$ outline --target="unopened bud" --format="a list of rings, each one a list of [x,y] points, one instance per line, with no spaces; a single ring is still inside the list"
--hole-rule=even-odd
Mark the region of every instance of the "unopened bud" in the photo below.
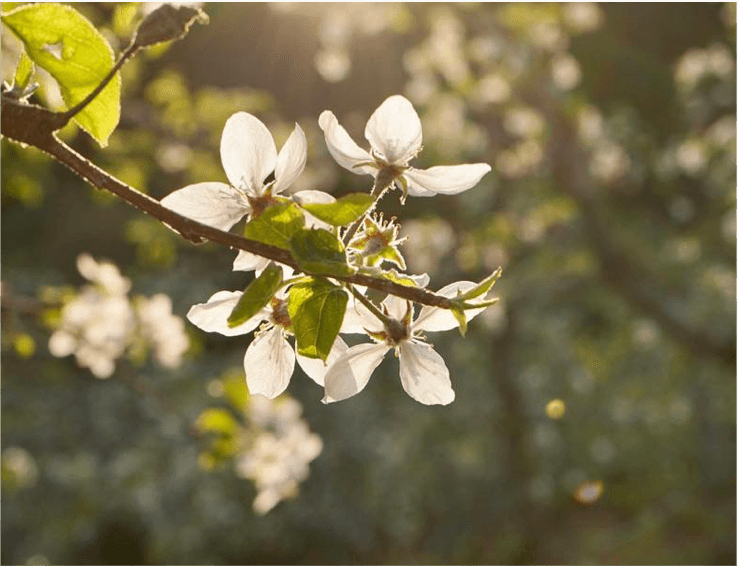
[[[163,4],[144,18],[137,30],[132,43],[137,49],[163,42],[183,38],[193,23],[207,24],[209,20],[207,15],[200,9],[187,6],[176,6],[169,4]]]

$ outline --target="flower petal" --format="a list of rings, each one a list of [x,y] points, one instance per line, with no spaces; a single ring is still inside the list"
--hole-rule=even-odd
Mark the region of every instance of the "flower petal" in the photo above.
[[[304,169],[306,161],[308,148],[305,135],[301,127],[296,123],[293,131],[281,149],[277,158],[275,173],[275,181],[272,192],[274,194],[281,192],[291,185]]]
[[[172,192],[160,201],[163,206],[186,217],[216,228],[227,231],[250,211],[250,207],[240,194],[227,184],[216,182],[207,182],[190,185]]]
[[[244,359],[244,365],[249,393],[261,395],[271,399],[275,398],[287,388],[294,369],[295,361],[295,352],[284,337],[281,327],[275,326],[257,336],[248,347]]]
[[[269,259],[251,253],[244,250],[239,250],[239,252],[233,263],[233,271],[263,271],[270,261]]]
[[[334,114],[329,111],[323,111],[319,118],[319,125],[325,134],[326,144],[330,153],[339,165],[356,174],[373,174],[377,171],[369,166],[354,167],[359,163],[368,162],[372,162],[373,160],[369,153],[360,147],[354,142],[346,131],[338,122]]]
[[[406,165],[408,161],[418,153],[422,144],[422,128],[420,120],[411,102],[401,95],[395,95],[389,97],[377,108],[368,121],[365,130],[365,136],[373,148],[379,152],[391,164]]]
[[[263,310],[237,327],[232,328],[228,326],[227,319],[243,293],[239,291],[219,291],[209,298],[207,303],[193,305],[187,313],[188,320],[194,325],[207,332],[216,332],[228,336],[242,335],[251,332],[263,321],[267,319],[268,312]]]
[[[304,372],[319,385],[323,386],[325,375],[330,367],[342,356],[346,353],[348,347],[344,341],[338,336],[337,336],[325,364],[321,359],[308,358],[299,354],[296,355],[297,361]]]
[[[366,386],[372,373],[381,362],[384,356],[390,348],[386,343],[366,343],[352,347],[331,366],[325,376],[325,395],[322,401],[328,403],[339,401],[355,395]]]
[[[388,315],[392,318],[399,321],[403,319],[410,308],[411,320],[412,318],[412,303],[395,295],[389,294],[382,303],[385,307]]]
[[[366,307],[362,303],[355,299],[353,295],[349,295],[349,299],[340,331],[343,334],[366,334],[367,330],[371,332],[382,332],[384,329],[383,323]],[[356,291],[361,292],[357,286]]]
[[[435,166],[426,170],[416,169],[411,169],[402,174],[408,182],[408,194],[412,196],[432,196],[436,194],[456,194],[471,188],[477,184],[483,176],[492,169],[488,164],[479,163],[451,166]]]
[[[253,196],[261,196],[264,179],[274,170],[277,159],[277,153],[275,144],[271,134],[263,123],[255,117],[245,112],[234,113],[227,121],[222,134],[220,149],[222,163],[227,176],[230,182],[234,187],[248,192]]]
[[[458,322],[450,310],[424,305],[413,325],[413,330],[434,331],[444,331],[456,328],[458,327]],[[458,291],[464,292],[474,287],[476,284],[470,281],[460,281],[449,284],[435,293],[445,297],[452,298],[457,296]],[[486,306],[482,308],[465,310],[467,321],[469,321],[485,310]],[[482,296],[477,300],[483,300]]]
[[[400,377],[403,388],[410,396],[421,403],[428,405],[436,404],[447,405],[454,400],[455,394],[452,388],[449,376],[449,372],[442,357],[427,343],[410,340],[401,342],[399,349]]]
[[[233,271],[254,271],[257,277],[262,273],[272,260],[251,253],[244,250],[240,250],[233,263]],[[282,268],[283,274],[283,280],[290,278],[294,273],[294,269],[281,263],[275,262],[278,266]]]

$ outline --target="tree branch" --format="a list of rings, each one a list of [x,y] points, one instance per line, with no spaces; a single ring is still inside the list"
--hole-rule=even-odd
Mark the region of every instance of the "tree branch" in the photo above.
[[[163,206],[160,202],[122,182],[94,164],[58,139],[53,132],[60,127],[60,115],[37,106],[19,102],[3,95],[0,116],[2,122],[1,131],[4,136],[14,141],[32,146],[45,152],[65,165],[95,188],[107,190],[138,209],[156,218],[178,232],[186,239],[194,243],[200,243],[207,240],[235,249],[243,250],[278,262],[302,271],[290,253],[286,250],[214,228],[183,216]],[[422,304],[448,309],[453,305],[451,300],[420,288],[401,285],[392,281],[362,274],[355,274],[350,276],[332,278],[374,289]]]

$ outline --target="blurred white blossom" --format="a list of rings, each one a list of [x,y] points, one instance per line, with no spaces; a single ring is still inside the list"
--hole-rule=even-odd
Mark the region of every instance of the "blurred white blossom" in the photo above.
[[[271,400],[261,396],[254,396],[249,398],[246,415],[251,423],[257,427],[258,433],[249,448],[236,462],[236,472],[239,476],[252,480],[258,492],[253,504],[255,512],[263,515],[275,507],[280,501],[297,495],[299,483],[306,479],[309,473],[309,465],[322,451],[323,443],[319,436],[310,432],[306,422],[300,417],[301,407],[299,403],[291,398]]]
[[[97,377],[102,379],[110,377],[115,369],[115,361],[141,341],[153,347],[157,361],[165,367],[176,367],[180,364],[182,354],[189,346],[182,319],[171,314],[171,300],[161,293],[150,299],[135,297],[135,309],[127,293],[130,288],[130,281],[121,275],[117,267],[109,262],[98,262],[87,254],[81,254],[76,263],[81,274],[92,283],[81,288],[79,294],[61,308],[61,321],[49,341],[49,349],[53,356],[62,357],[74,354],[78,364],[89,369]]]
[[[603,19],[603,15],[601,10],[596,3],[588,2],[573,2],[565,4],[563,15],[565,24],[573,31],[581,33],[591,32],[598,28],[601,24]]]
[[[189,340],[185,332],[184,319],[172,314],[172,301],[166,294],[157,294],[150,298],[140,297],[135,303],[138,319],[143,337],[153,346],[155,357],[160,365],[169,368],[176,368],[181,364],[183,355],[189,347]]]

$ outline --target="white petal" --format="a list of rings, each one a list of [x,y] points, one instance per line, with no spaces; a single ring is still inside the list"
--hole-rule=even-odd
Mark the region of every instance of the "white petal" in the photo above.
[[[458,323],[450,310],[424,305],[413,325],[414,330],[435,331],[444,331],[459,327]],[[473,282],[469,281],[460,281],[449,284],[438,291],[435,294],[450,298],[456,297],[458,291],[464,292],[477,285]],[[486,307],[476,309],[471,309],[464,311],[466,315],[467,321],[469,321],[485,310]],[[478,300],[484,299],[481,296]]]
[[[243,112],[239,112],[232,115],[226,122],[221,139],[220,151],[223,167],[230,182],[234,187],[250,192],[252,196],[260,196],[264,179],[274,170],[277,159],[277,153],[275,144],[271,134],[262,122],[250,114]]]
[[[410,101],[400,95],[395,95],[388,98],[377,108],[368,121],[365,130],[365,136],[373,148],[381,153],[390,164],[406,165],[408,160],[415,156],[422,146],[422,128],[420,120]]]
[[[77,346],[78,340],[71,334],[63,330],[57,330],[52,335],[49,341],[48,347],[50,352],[57,357],[64,357],[73,353]]]
[[[193,305],[187,314],[188,321],[206,332],[216,332],[228,336],[242,335],[250,332],[256,328],[262,321],[266,320],[267,312],[264,310],[237,327],[232,328],[228,327],[227,319],[243,293],[239,291],[220,291],[211,296],[207,303]]]
[[[292,199],[300,205],[309,204],[328,204],[336,201],[335,197],[322,191],[316,190],[304,190],[293,194]],[[331,228],[329,224],[318,219],[306,211],[303,211],[305,218],[305,226],[307,229],[314,228],[320,228],[330,230]]]
[[[455,394],[452,388],[449,376],[449,372],[442,357],[429,344],[410,340],[402,342],[399,348],[400,378],[404,389],[412,398],[426,405],[438,404],[447,405],[454,400]]]
[[[233,271],[254,271],[257,278],[271,262],[271,260],[243,250],[239,250],[239,252],[233,263]],[[294,269],[286,265],[275,262],[278,266],[282,268],[283,274],[283,280],[290,278],[294,273]]]
[[[253,254],[244,250],[239,250],[239,252],[233,263],[233,271],[262,271],[268,264],[270,260],[267,258]]]
[[[349,299],[340,331],[343,334],[366,334],[367,330],[371,332],[380,332],[384,330],[383,323],[366,307],[350,294]]]
[[[376,170],[365,166],[359,167],[355,167],[358,163],[374,161],[368,152],[361,148],[354,142],[346,131],[338,122],[334,114],[329,111],[323,111],[319,118],[319,125],[325,134],[326,144],[330,153],[339,165],[354,173],[361,174],[374,174]]]
[[[383,304],[387,310],[387,314],[392,318],[399,321],[402,320],[407,313],[409,308],[412,309],[412,303],[410,303],[405,299],[390,294],[384,299]],[[411,312],[411,320],[412,318],[412,310]]]
[[[308,358],[299,354],[296,355],[298,363],[305,373],[319,385],[323,386],[325,375],[330,367],[342,356],[346,353],[348,347],[344,341],[338,336],[337,336],[325,364],[321,359]]]
[[[436,194],[456,194],[471,188],[477,184],[483,176],[492,169],[488,164],[479,163],[451,166],[435,166],[426,170],[416,169],[411,169],[402,174],[408,182],[408,194],[412,196],[432,196]]]
[[[305,166],[308,150],[306,137],[301,127],[295,123],[295,128],[281,149],[277,158],[275,173],[275,183],[272,192],[275,194],[284,190],[292,184],[292,183],[303,170]]]
[[[324,404],[342,400],[357,394],[366,386],[372,373],[381,362],[386,353],[390,348],[386,343],[367,343],[352,347],[331,366],[325,376],[325,395],[323,399]]]
[[[250,211],[248,203],[244,201],[241,195],[227,184],[215,182],[206,182],[187,186],[171,193],[161,200],[162,205],[186,217],[216,228],[227,231]]]
[[[284,337],[281,327],[277,326],[258,335],[249,346],[244,357],[244,364],[248,389],[251,394],[259,394],[271,399],[275,398],[285,390],[288,385],[294,369],[295,361],[295,352]]]

